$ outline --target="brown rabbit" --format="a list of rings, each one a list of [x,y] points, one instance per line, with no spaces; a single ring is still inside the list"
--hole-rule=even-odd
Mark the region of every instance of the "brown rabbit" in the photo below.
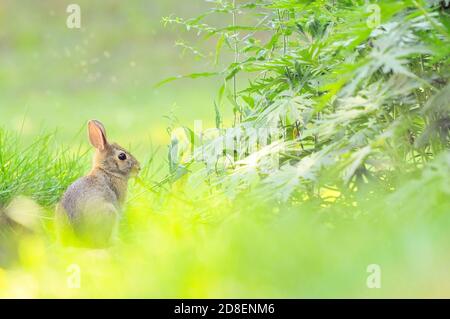
[[[61,240],[66,244],[85,245],[97,247],[105,247],[110,245],[117,235],[117,228],[121,210],[126,198],[128,182],[129,178],[138,174],[140,167],[139,163],[128,151],[116,144],[109,144],[104,127],[98,120],[89,120],[88,129],[90,143],[96,148],[95,152],[92,169],[88,175],[77,180],[68,187],[57,207],[56,218],[58,233]]]

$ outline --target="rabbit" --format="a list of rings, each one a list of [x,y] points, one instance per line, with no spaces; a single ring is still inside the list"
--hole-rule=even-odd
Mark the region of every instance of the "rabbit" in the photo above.
[[[88,125],[88,134],[90,143],[95,149],[92,169],[88,175],[80,178],[68,187],[57,206],[56,213],[56,223],[58,236],[64,245],[87,246],[102,248],[111,246],[117,238],[118,223],[127,194],[128,180],[132,177],[137,176],[140,170],[140,164],[134,156],[117,144],[108,142],[105,129],[102,123],[96,120],[89,120]]]

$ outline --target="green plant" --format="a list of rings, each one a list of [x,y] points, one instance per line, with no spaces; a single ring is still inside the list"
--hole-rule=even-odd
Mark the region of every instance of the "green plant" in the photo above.
[[[41,205],[48,206],[55,204],[66,187],[83,173],[86,157],[86,153],[79,148],[75,150],[69,148],[57,149],[53,143],[54,134],[46,134],[37,138],[28,145],[21,145],[20,137],[16,134],[0,129],[0,207],[5,206],[16,196],[20,195],[27,196],[31,198]]]
[[[321,198],[322,189],[330,189],[349,194],[369,183],[389,190],[400,176],[413,172],[450,146],[450,87],[449,83],[450,28],[448,4],[434,1],[356,1],[318,1],[262,0],[245,2],[225,1],[210,1],[213,6],[208,12],[194,19],[166,18],[165,22],[183,25],[208,39],[213,37],[217,38],[215,63],[225,47],[229,48],[234,58],[223,70],[192,74],[187,77],[218,76],[224,81],[217,98],[217,105],[222,106],[226,96],[235,114],[232,138],[237,143],[247,143],[245,131],[268,128],[278,128],[269,138],[269,143],[276,141],[280,147],[259,147],[238,152],[231,150],[211,152],[217,144],[222,144],[228,131],[218,122],[218,136],[194,146],[202,150],[205,167],[192,170],[197,181],[200,175],[211,186],[211,181],[227,193],[237,194],[236,190],[255,190],[263,198],[272,198],[285,201],[290,198],[300,201],[306,198]],[[232,15],[232,23],[224,28],[203,22],[211,16],[225,14]],[[275,155],[280,157],[280,166],[270,171],[264,169],[264,160]],[[373,5],[379,13],[380,25],[373,24]],[[188,161],[174,163],[181,166],[196,161],[193,155]],[[248,78],[247,86],[241,83]]]

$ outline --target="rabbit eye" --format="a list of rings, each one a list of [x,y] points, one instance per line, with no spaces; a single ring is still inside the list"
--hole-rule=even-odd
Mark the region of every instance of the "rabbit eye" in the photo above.
[[[127,159],[127,157],[125,153],[120,153],[118,156],[119,160],[123,160],[122,161]]]

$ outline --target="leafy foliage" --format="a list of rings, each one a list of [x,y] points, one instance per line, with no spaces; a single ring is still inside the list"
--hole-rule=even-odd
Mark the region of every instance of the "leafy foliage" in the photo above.
[[[280,200],[309,198],[319,197],[323,188],[338,188],[342,191],[359,189],[368,183],[389,188],[400,176],[419,169],[438,154],[449,148],[450,117],[449,100],[450,89],[449,84],[450,28],[447,4],[434,1],[377,1],[373,3],[355,0],[339,1],[316,1],[260,0],[247,2],[225,1],[211,1],[214,7],[202,16],[192,19],[166,18],[164,22],[184,25],[187,30],[195,30],[206,39],[217,38],[215,61],[229,49],[235,59],[223,69],[203,73],[209,76],[217,72],[224,81],[218,95],[217,105],[225,105],[225,97],[234,110],[234,128],[225,130],[218,121],[216,138],[201,139],[204,168],[196,168],[204,171],[193,175],[197,182],[200,175],[229,194],[237,194],[236,190],[248,190],[250,186],[264,199],[273,198]],[[269,136],[269,147],[248,148],[241,152],[225,148],[224,152],[216,145],[223,145],[232,131],[242,132],[276,127]],[[206,18],[218,14],[231,14],[233,23],[226,27],[217,27],[203,22]],[[279,156],[279,169],[266,170],[262,162],[269,156]],[[195,154],[187,159],[184,153],[182,161],[174,160],[182,168],[199,159]],[[231,137],[236,144],[248,142],[248,135],[232,133]],[[238,84],[248,78],[249,84],[240,88]]]

